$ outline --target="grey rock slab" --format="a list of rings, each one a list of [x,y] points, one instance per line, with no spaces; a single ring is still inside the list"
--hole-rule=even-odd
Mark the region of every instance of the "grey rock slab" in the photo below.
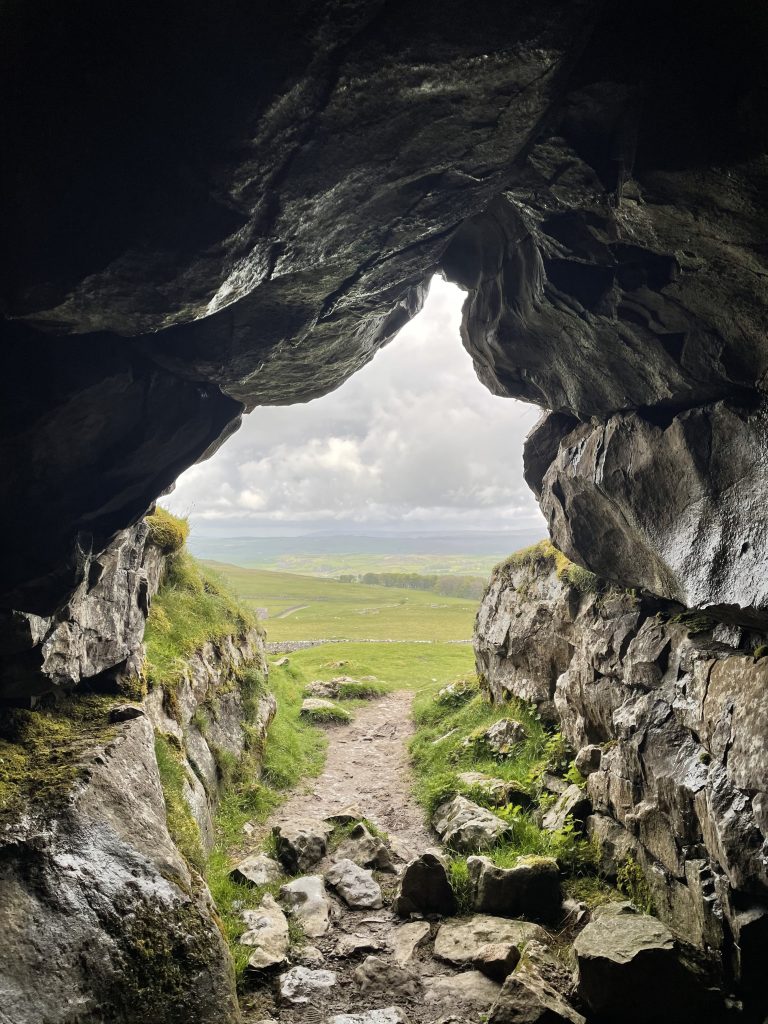
[[[503,806],[510,803],[525,807],[532,805],[532,799],[529,793],[515,783],[474,771],[459,773],[458,778],[463,785],[478,791],[497,806]]]
[[[423,1001],[427,1004],[447,1005],[453,1007],[459,1006],[473,1009],[482,1012],[488,1011],[500,994],[501,986],[478,971],[468,971],[457,974],[447,975],[424,979]]]
[[[497,721],[490,726],[480,735],[467,737],[463,745],[467,747],[480,746],[484,747],[497,757],[507,758],[514,752],[514,748],[523,743],[526,739],[528,734],[524,725],[517,720],[505,718]]]
[[[362,822],[365,816],[360,808],[354,805],[348,805],[326,816],[323,820],[334,825],[345,825]]]
[[[518,951],[518,959],[520,948],[534,939],[545,943],[550,941],[548,934],[541,926],[531,922],[510,919],[484,914],[478,914],[466,919],[457,919],[444,922],[440,925],[435,939],[434,952],[435,957],[456,966],[468,966],[483,957],[488,946],[501,946]]]
[[[557,799],[553,805],[545,813],[542,819],[542,827],[547,831],[557,831],[565,826],[570,817],[576,825],[583,826],[592,809],[591,802],[585,791],[579,785],[571,784]]]
[[[334,682],[328,682],[320,680],[311,681],[306,687],[305,692],[308,698],[313,698],[327,700],[338,697],[339,689],[338,684]]]
[[[618,1018],[635,1024],[652,1019],[666,1019],[690,1023],[706,1019],[716,1009],[716,998],[680,958],[675,940],[670,930],[653,916],[636,913],[629,904],[609,904],[596,909],[592,919],[579,934],[573,944],[578,966],[577,993],[588,1009],[601,1018]]]
[[[238,863],[232,870],[230,874],[235,881],[259,886],[276,881],[282,876],[283,872],[278,862],[264,853],[256,853],[248,856]]]
[[[325,882],[336,891],[351,909],[380,909],[383,904],[381,887],[374,879],[371,871],[363,868],[348,859],[339,859],[325,873]]]
[[[437,852],[427,851],[407,864],[402,876],[398,893],[394,906],[396,913],[402,917],[407,917],[413,913],[430,914],[453,914],[456,910],[456,898],[449,882],[446,860]]]
[[[536,970],[522,963],[519,967],[505,979],[501,992],[489,1015],[488,1024],[587,1024],[586,1019],[572,1007],[559,992],[540,976]]]
[[[510,834],[510,826],[490,811],[461,796],[457,795],[442,803],[435,811],[433,817],[433,825],[438,834],[446,845],[460,852],[474,852],[491,846]]]
[[[430,925],[423,921],[415,921],[401,925],[394,929],[390,936],[393,953],[393,959],[402,967],[413,960],[416,950],[426,942],[430,936],[431,930]]]
[[[387,949],[387,943],[382,939],[368,935],[355,934],[340,936],[336,944],[335,955],[341,958],[352,958],[364,954],[370,954],[382,952]]]
[[[554,858],[531,856],[521,856],[512,868],[497,867],[488,857],[472,856],[467,862],[472,890],[473,907],[480,912],[512,917],[521,917],[537,921],[551,921],[559,915],[561,904],[560,871]]]
[[[247,929],[239,939],[240,944],[254,948],[247,961],[250,967],[261,970],[282,965],[286,960],[290,942],[288,921],[283,911],[270,894],[265,894],[258,910],[243,910],[242,917]]]
[[[388,997],[406,1001],[417,999],[421,993],[422,981],[416,973],[376,956],[369,956],[353,973],[354,980],[361,992],[368,994],[385,993]]]
[[[327,1024],[410,1024],[406,1015],[397,1005],[383,1008],[369,1010],[356,1014],[338,1014],[328,1018]]]
[[[383,841],[372,834],[363,823],[359,822],[350,833],[348,838],[339,846],[335,853],[335,858],[351,860],[362,867],[388,872],[394,871],[394,867],[389,849]]]
[[[284,885],[280,888],[280,897],[288,909],[299,921],[306,935],[315,939],[325,934],[331,926],[331,904],[326,894],[323,878],[319,876],[304,876]]]
[[[292,1006],[298,1006],[316,1002],[329,992],[337,984],[337,973],[322,969],[312,969],[302,966],[297,966],[280,976],[278,980],[279,995],[282,1003]]]
[[[580,749],[576,755],[574,762],[577,769],[585,778],[599,769],[602,755],[602,750],[600,746],[596,744],[588,744]]]
[[[293,819],[276,824],[273,829],[277,855],[280,862],[290,873],[304,872],[310,869],[326,855],[327,841],[332,829],[328,823],[321,820],[307,818],[305,819]]]

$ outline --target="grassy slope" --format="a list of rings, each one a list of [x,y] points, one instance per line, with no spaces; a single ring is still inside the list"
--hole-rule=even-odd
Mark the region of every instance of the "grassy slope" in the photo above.
[[[467,640],[471,638],[477,603],[471,600],[440,596],[432,593],[358,584],[345,584],[334,580],[252,569],[218,563],[209,563],[227,582],[237,596],[252,608],[267,608],[269,617],[265,623],[270,641],[301,639],[327,639]]]

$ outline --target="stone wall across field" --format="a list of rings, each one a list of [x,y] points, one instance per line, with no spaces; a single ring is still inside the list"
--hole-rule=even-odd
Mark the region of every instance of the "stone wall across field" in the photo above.
[[[655,912],[683,938],[719,960],[726,985],[733,983],[742,994],[766,989],[761,961],[768,935],[768,660],[753,657],[755,638],[740,630],[627,591],[572,583],[554,555],[540,552],[510,561],[495,572],[478,613],[475,640],[477,666],[484,688],[495,702],[513,695],[536,704],[560,729],[584,770],[593,812],[587,827],[600,846],[603,869],[609,877],[637,869]]]

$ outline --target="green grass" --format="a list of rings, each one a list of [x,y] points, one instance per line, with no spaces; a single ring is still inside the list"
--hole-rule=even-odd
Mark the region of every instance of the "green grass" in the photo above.
[[[386,685],[373,682],[346,682],[338,684],[338,700],[351,700],[355,699],[364,701],[371,700],[384,695],[387,691]]]
[[[544,770],[556,770],[567,775],[569,768],[561,736],[546,729],[533,708],[515,699],[498,705],[491,704],[478,692],[468,698],[469,684],[463,687],[462,702],[435,699],[440,684],[433,684],[421,693],[414,706],[417,731],[411,742],[411,756],[416,778],[415,794],[429,815],[448,797],[459,792],[506,820],[510,830],[509,837],[484,851],[499,867],[512,867],[522,855],[553,856],[566,876],[588,876],[598,888],[603,885],[596,877],[597,855],[592,843],[578,835],[572,823],[555,832],[548,832],[538,827],[530,811],[512,803],[499,809],[482,789],[465,785],[457,778],[461,772],[476,771],[514,783],[535,803],[545,806],[553,799],[541,790],[540,779]],[[479,735],[492,724],[503,718],[514,718],[525,725],[527,737],[507,758],[496,757],[480,743],[464,747],[465,738]],[[450,876],[462,912],[469,911],[470,889],[465,857],[455,856],[450,861]],[[437,745],[434,741],[452,731],[457,730]]]
[[[171,688],[176,684],[183,670],[183,659],[202,647],[206,642],[220,640],[229,635],[239,635],[257,625],[255,616],[246,608],[242,607],[220,578],[211,570],[195,560],[183,549],[169,557],[165,580],[159,592],[153,599],[145,633],[146,660],[145,671],[149,685],[160,685]]]
[[[263,823],[303,778],[320,774],[324,764],[327,739],[322,731],[300,716],[302,689],[290,673],[276,669],[271,673],[269,687],[277,700],[277,713],[269,728],[261,760],[260,779],[255,759],[247,755],[241,763],[220,803],[216,819],[216,842],[207,864],[205,874],[231,950],[239,986],[243,987],[250,949],[239,944],[238,939],[245,929],[241,915],[243,909],[259,907],[265,891],[277,895],[281,882],[259,887],[234,882],[229,873],[241,854],[246,855],[243,828],[246,822]],[[292,943],[299,944],[303,938],[300,927],[294,918],[289,918]]]
[[[329,706],[306,708],[302,711],[302,717],[317,724],[347,724],[351,721],[353,716],[345,708],[331,703]]]
[[[175,738],[156,733],[155,740],[155,751],[166,808],[166,818],[169,832],[174,842],[188,863],[201,873],[204,869],[206,860],[201,841],[199,829],[183,796],[183,788],[186,776],[185,761],[181,750]]]
[[[466,640],[471,639],[477,604],[475,600],[443,596],[428,592],[341,582],[331,579],[245,568],[221,563],[206,563],[223,577],[233,592],[253,610],[267,609],[267,618],[264,623],[270,641],[301,639],[446,640]]]
[[[149,529],[149,537],[154,544],[167,554],[176,552],[183,548],[189,536],[190,529],[188,520],[174,516],[162,507],[157,506],[152,514],[145,516],[145,522]]]
[[[555,568],[560,579],[569,583],[582,593],[589,593],[600,589],[602,583],[596,575],[578,564],[572,562],[547,539],[546,539],[514,553],[494,568],[494,575],[508,573],[525,566],[535,567],[539,565],[548,564]]]

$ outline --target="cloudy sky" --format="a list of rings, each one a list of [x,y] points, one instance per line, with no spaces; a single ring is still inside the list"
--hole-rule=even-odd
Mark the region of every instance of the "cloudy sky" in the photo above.
[[[180,477],[175,492],[162,502],[175,513],[189,515],[197,536],[289,535],[320,530],[342,533],[478,530],[489,531],[543,527],[543,520],[522,476],[522,441],[538,416],[538,409],[509,399],[494,398],[479,382],[459,337],[462,292],[435,277],[424,310],[372,362],[333,393],[305,405],[259,408],[246,418],[240,430],[211,460],[193,467]]]

